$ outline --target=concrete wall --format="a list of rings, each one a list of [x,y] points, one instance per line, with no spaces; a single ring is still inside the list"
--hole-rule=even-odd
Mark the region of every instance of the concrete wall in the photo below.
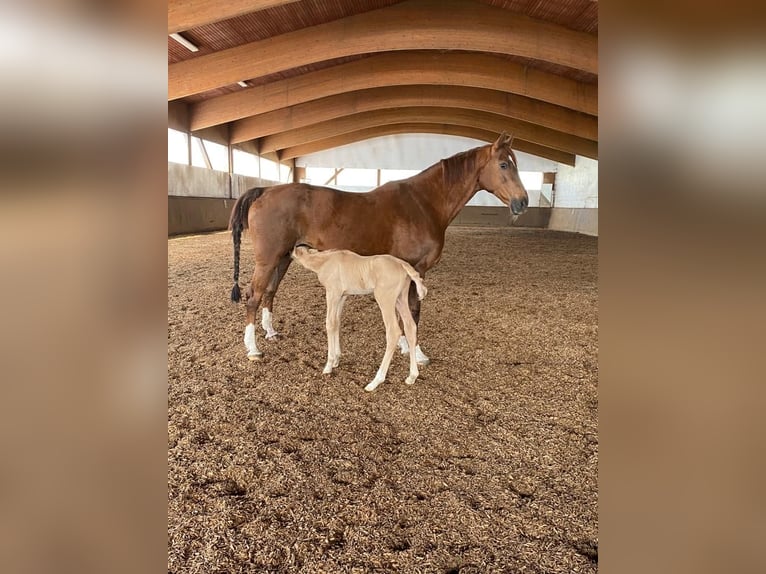
[[[234,199],[215,198],[205,198],[168,196],[168,235],[174,235],[210,231],[223,230],[227,228],[230,214],[235,201]]]
[[[581,233],[589,235],[598,236],[598,208],[553,208],[551,212],[548,228],[555,230]]]
[[[174,235],[227,229],[229,216],[235,200],[245,191],[253,187],[274,185],[278,182],[234,174],[192,166],[168,162],[168,235]]]
[[[215,198],[204,198],[168,196],[168,234],[172,235],[221,230],[226,230],[228,221],[235,199]],[[552,212],[550,208],[530,208],[512,223],[508,207],[466,206],[458,215],[451,225],[465,226],[516,227],[527,227],[546,228]]]
[[[508,207],[480,206],[474,206],[468,205],[461,210],[451,225],[465,226],[520,227],[528,227],[543,228],[547,227],[551,213],[551,209],[534,207],[529,209],[523,214],[517,217],[515,221],[511,222],[511,214]]]

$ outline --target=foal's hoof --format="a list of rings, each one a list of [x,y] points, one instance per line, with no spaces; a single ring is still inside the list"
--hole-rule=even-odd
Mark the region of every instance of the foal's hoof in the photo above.
[[[372,392],[373,391],[379,386],[382,381],[373,380],[364,387],[364,390],[368,392]]]
[[[405,384],[410,385],[414,384],[416,381],[417,377],[408,376],[405,380]]]
[[[258,353],[256,354],[248,354],[248,360],[251,361],[262,361],[263,359],[263,353]]]
[[[423,355],[416,358],[416,363],[420,366],[426,366],[430,365],[431,359]]]
[[[272,332],[274,333],[268,333],[265,335],[265,339],[268,340],[276,339],[279,337],[281,337],[281,334],[277,332]]]

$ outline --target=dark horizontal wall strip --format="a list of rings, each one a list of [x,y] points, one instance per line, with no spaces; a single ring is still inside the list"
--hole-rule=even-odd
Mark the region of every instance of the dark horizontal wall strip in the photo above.
[[[546,228],[551,214],[551,208],[532,207],[512,222],[510,210],[506,207],[496,206],[466,206],[461,211],[451,225],[473,226],[514,227],[533,227]]]
[[[223,230],[227,229],[230,214],[235,199],[168,196],[168,236]],[[550,217],[551,208],[530,208],[512,223],[509,208],[503,207],[465,206],[451,224],[466,226],[502,226],[546,228]]]

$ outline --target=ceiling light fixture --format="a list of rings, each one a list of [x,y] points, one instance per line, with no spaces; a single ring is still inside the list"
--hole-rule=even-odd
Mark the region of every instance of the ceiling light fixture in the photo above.
[[[198,52],[199,48],[194,44],[179,34],[177,33],[173,33],[169,36],[192,52]]]
[[[241,87],[246,88],[250,86],[244,81],[240,81],[236,83]]]

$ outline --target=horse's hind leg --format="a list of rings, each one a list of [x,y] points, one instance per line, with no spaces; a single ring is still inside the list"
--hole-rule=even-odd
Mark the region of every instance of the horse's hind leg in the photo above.
[[[416,327],[419,323],[421,302],[418,298],[416,286],[414,282],[411,282],[409,290],[408,299],[410,312]],[[430,364],[430,359],[423,353],[419,344],[417,344],[415,350],[416,360],[419,365],[424,366]],[[398,342],[399,348],[402,354],[406,354],[409,353],[409,345],[405,336],[401,336]]]
[[[256,263],[250,286],[246,291],[246,302],[245,300],[247,322],[245,330],[244,341],[247,351],[248,359],[253,361],[262,359],[263,354],[258,348],[256,342],[255,329],[255,322],[257,311],[266,288],[276,265],[274,264],[268,264]]]
[[[262,327],[266,333],[266,340],[276,337],[279,333],[273,328],[273,303],[276,292],[291,262],[291,258],[289,253],[281,258],[271,277],[263,295],[262,302],[262,319],[261,323]]]
[[[405,292],[402,292],[396,302],[396,308],[402,321],[405,333],[406,340],[408,344],[410,357],[410,367],[409,374],[405,381],[406,384],[414,384],[419,374],[416,357],[417,339],[417,327],[411,314],[408,304]]]

